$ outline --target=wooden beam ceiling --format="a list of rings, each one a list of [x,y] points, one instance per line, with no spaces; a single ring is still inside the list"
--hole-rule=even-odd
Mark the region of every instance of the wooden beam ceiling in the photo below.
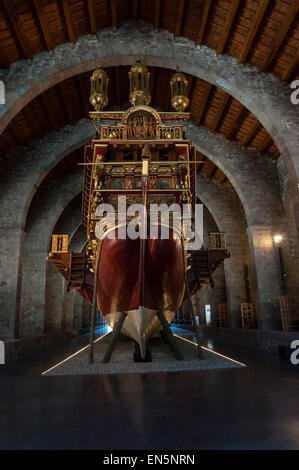
[[[33,0],[34,8],[35,8],[38,19],[41,29],[43,36],[44,41],[48,50],[53,50],[53,45],[51,36],[48,27],[47,21],[44,15],[44,10],[43,6],[40,1],[41,0]]]
[[[21,53],[21,55],[28,59],[33,58],[31,53],[30,48],[21,31],[21,28],[15,16],[15,14],[12,10],[11,3],[9,0],[2,0],[2,6],[10,32],[13,38],[16,43],[18,48]]]
[[[93,0],[87,0],[87,2],[89,18],[91,33],[94,34],[97,32],[96,21],[95,16],[95,12],[94,7]]]
[[[154,28],[159,28],[160,18],[160,14],[161,0],[155,0],[154,15]]]
[[[243,137],[241,142],[243,146],[247,146],[253,138],[255,134],[260,127],[261,125],[259,121],[255,119],[252,125],[248,131]]]
[[[195,41],[196,45],[200,45],[202,43],[205,30],[212,2],[212,0],[207,0],[206,2],[205,0],[204,6],[202,12],[202,16],[200,22],[199,27],[197,32]]]
[[[66,80],[44,92],[32,103],[28,104],[25,111],[18,114],[1,136],[0,143],[0,153],[5,154],[17,145],[28,144],[35,136],[42,136],[51,131],[88,116],[90,86],[89,73],[84,73]],[[211,132],[217,131],[230,138],[236,137],[244,146],[250,144],[259,152],[268,151],[275,158],[276,147],[268,133],[263,129],[261,125],[245,107],[222,90],[209,83],[192,76],[187,76],[189,83],[189,93],[191,114],[195,123],[203,125],[209,128]],[[152,96],[152,105],[166,111],[170,109],[170,96],[169,79],[173,71],[160,68],[150,67]],[[106,69],[110,80],[110,107],[127,99],[128,93],[128,82],[124,79],[129,71],[129,66],[120,66]]]
[[[299,0],[292,0],[291,4],[288,11],[285,16],[284,20],[283,20],[272,44],[269,52],[262,68],[262,71],[267,71],[271,63],[283,41],[294,19],[298,12],[299,8]]]
[[[295,55],[293,57],[286,69],[282,72],[281,77],[281,79],[282,81],[289,80],[294,71],[298,66],[299,62],[299,48],[298,48]]]
[[[220,122],[226,107],[229,101],[230,97],[231,96],[226,93],[225,93],[218,109],[214,120],[211,126],[210,131],[214,133],[214,131],[215,133]]]
[[[238,59],[238,63],[242,63],[246,61],[247,56],[249,52],[255,37],[259,27],[264,17],[267,8],[268,8],[270,0],[262,0],[258,6],[255,15],[254,20],[252,24],[246,37],[246,39],[239,56]]]
[[[110,0],[111,8],[111,15],[112,25],[115,29],[117,26],[117,0]]]
[[[179,36],[181,32],[182,23],[184,11],[185,0],[179,0],[175,27],[174,36],[175,37]]]
[[[67,31],[69,39],[72,42],[76,42],[76,37],[74,31],[73,24],[71,16],[71,12],[70,7],[69,0],[62,0],[62,4],[64,15]]]
[[[207,82],[206,81],[204,95],[203,99],[202,99],[198,110],[196,116],[195,121],[194,121],[196,125],[199,125],[200,124],[205,110],[208,102],[208,99],[210,95],[213,86],[211,83]]]
[[[233,0],[230,5],[230,7],[228,12],[223,30],[219,39],[216,51],[217,54],[222,54],[224,51],[229,34],[231,30],[234,19],[238,9],[239,8],[240,0]]]
[[[241,106],[239,110],[239,111],[235,117],[231,122],[230,130],[229,131],[226,135],[227,138],[229,139],[233,139],[237,132],[243,120],[244,120],[246,115],[248,115],[248,110],[243,106]]]
[[[138,0],[132,0],[132,15],[133,19],[137,19],[138,17]]]

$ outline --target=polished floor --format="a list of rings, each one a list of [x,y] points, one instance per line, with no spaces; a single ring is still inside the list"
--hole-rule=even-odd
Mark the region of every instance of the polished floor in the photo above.
[[[235,345],[206,339],[206,346],[239,361],[246,363],[247,367],[239,368],[200,371],[96,376],[41,376],[42,372],[86,344],[88,337],[81,337],[70,341],[62,347],[50,348],[7,366],[0,366],[0,449],[156,449],[299,449],[299,366],[291,366],[289,362],[272,355]]]

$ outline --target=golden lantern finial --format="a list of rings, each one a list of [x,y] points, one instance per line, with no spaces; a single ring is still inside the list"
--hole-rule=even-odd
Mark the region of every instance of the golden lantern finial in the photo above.
[[[97,68],[93,73],[90,79],[91,83],[90,103],[94,106],[95,110],[98,111],[102,110],[103,108],[107,106],[109,100],[108,95],[108,86],[109,80],[106,71],[101,68]]]
[[[141,63],[140,53],[138,56],[135,64],[131,66],[129,73],[130,87],[130,96],[129,98],[130,102],[133,106],[142,105],[147,105],[150,103],[151,99],[149,84],[149,80],[150,74],[146,66]]]
[[[189,104],[189,100],[187,95],[188,93],[188,81],[183,73],[179,72],[178,67],[176,67],[176,73],[172,77],[170,81],[171,93],[171,104],[176,111],[183,112],[187,108]]]

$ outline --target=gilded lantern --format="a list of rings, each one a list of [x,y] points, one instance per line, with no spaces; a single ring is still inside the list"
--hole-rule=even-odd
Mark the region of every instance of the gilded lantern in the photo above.
[[[177,111],[183,112],[187,107],[189,103],[188,94],[188,81],[183,73],[177,71],[172,77],[170,81],[171,93],[171,104],[173,108]]]
[[[133,64],[129,72],[130,88],[130,95],[129,99],[130,103],[134,106],[143,105],[147,105],[150,103],[151,99],[149,83],[150,74],[146,66],[142,64],[140,60],[136,60],[136,64]]]
[[[100,68],[94,71],[90,79],[91,83],[90,103],[93,105],[96,111],[99,111],[106,107],[108,103],[108,85],[109,79],[108,79],[106,71]]]

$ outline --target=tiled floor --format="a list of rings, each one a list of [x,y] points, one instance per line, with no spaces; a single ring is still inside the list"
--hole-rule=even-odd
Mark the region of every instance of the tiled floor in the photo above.
[[[0,449],[230,449],[299,449],[299,366],[293,366],[277,357],[228,343],[206,340],[206,346],[239,361],[246,363],[248,367],[242,368],[184,372],[95,376],[41,376],[42,372],[86,344],[88,337],[82,337],[70,341],[67,345],[56,349],[52,348],[9,366],[0,366]]]

